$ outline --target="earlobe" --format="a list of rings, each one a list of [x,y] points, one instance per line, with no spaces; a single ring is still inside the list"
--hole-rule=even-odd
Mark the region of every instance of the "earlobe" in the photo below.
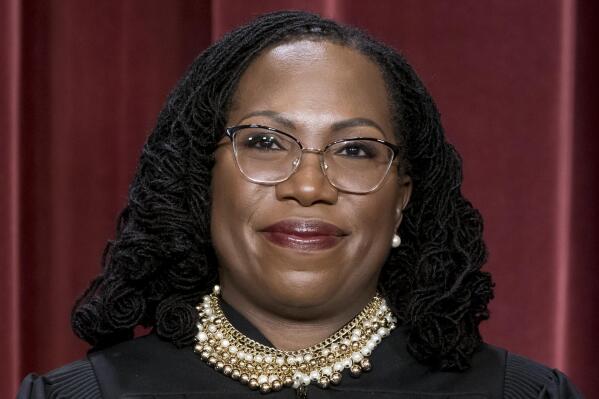
[[[403,218],[403,208],[399,207],[396,210],[396,218],[395,227],[394,231],[398,231],[400,225]]]
[[[403,216],[403,211],[406,207],[410,199],[412,191],[412,181],[409,175],[405,175],[400,178],[400,194],[398,198],[396,209],[396,218],[395,231],[397,231],[401,223]]]

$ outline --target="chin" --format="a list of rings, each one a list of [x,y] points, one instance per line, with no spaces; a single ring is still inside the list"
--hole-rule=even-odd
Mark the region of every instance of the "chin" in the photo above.
[[[293,310],[302,310],[304,313],[309,307],[317,310],[327,304],[337,291],[338,286],[325,283],[330,280],[330,276],[326,276],[325,273],[312,271],[289,271],[284,273],[277,273],[278,277],[277,282],[270,281],[268,285],[271,288],[268,294],[279,306]]]

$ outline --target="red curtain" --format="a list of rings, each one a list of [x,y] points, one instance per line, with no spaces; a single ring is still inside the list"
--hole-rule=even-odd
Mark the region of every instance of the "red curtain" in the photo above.
[[[578,0],[530,0],[519,2],[465,0],[450,2],[441,0],[356,2],[339,0],[301,1],[157,1],[6,0],[0,3],[0,222],[0,353],[1,397],[14,397],[19,380],[29,371],[44,372],[85,355],[86,346],[69,331],[69,311],[75,299],[99,269],[103,245],[113,235],[117,213],[126,201],[126,193],[141,147],[168,92],[196,54],[228,30],[262,12],[285,8],[311,10],[363,28],[403,52],[415,67],[437,100],[448,136],[464,157],[465,192],[485,218],[485,235],[491,254],[487,269],[493,273],[497,284],[491,320],[482,327],[486,340],[565,371],[588,397],[599,397],[598,341],[599,313],[593,307],[599,303],[599,275],[595,251],[599,246],[599,145],[598,124],[599,60],[594,46],[598,33],[598,2]]]

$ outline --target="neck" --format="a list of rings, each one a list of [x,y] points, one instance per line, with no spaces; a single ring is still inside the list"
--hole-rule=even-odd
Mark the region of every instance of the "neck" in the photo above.
[[[354,318],[374,297],[375,289],[365,290],[363,294],[354,296],[338,304],[333,301],[324,306],[292,311],[288,309],[267,308],[260,305],[235,290],[229,290],[225,288],[222,292],[223,299],[239,312],[267,338],[275,348],[287,351],[293,351],[310,347],[325,340]]]

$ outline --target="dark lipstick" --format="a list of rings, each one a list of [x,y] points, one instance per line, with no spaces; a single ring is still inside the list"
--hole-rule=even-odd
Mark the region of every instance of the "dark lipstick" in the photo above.
[[[337,245],[348,234],[336,225],[319,220],[309,220],[287,219],[271,225],[262,230],[262,232],[267,240],[279,246],[305,251],[322,250],[331,248]]]

